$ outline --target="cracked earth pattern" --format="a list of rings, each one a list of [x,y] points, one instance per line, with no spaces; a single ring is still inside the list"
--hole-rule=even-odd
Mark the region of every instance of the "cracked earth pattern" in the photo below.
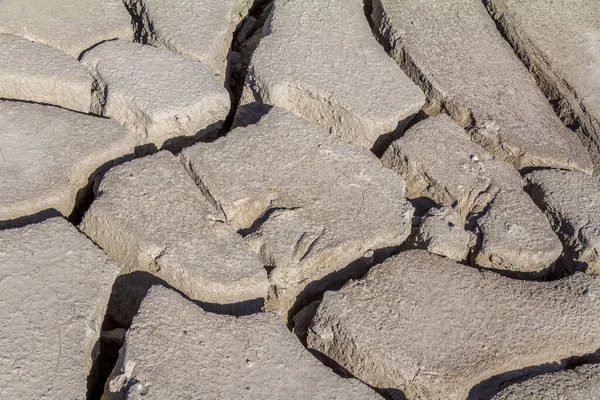
[[[0,0],[0,399],[376,399],[441,400],[600,399],[600,9],[594,0],[188,0]]]

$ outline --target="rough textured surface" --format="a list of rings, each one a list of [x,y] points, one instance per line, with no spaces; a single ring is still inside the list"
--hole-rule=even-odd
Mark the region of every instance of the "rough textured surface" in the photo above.
[[[562,118],[568,123],[575,123],[581,125],[582,141],[588,144],[591,155],[595,165],[595,173],[599,174],[600,160],[600,14],[597,2],[585,0],[555,0],[549,3],[543,0],[524,1],[516,0],[485,0],[488,8],[521,58],[535,75],[547,96],[558,103]]]
[[[552,231],[552,227],[539,209],[523,191],[502,191],[495,196],[482,216],[476,220],[477,230],[480,237],[472,263],[483,267],[527,273],[533,276],[541,277],[552,270],[554,261],[561,255],[563,248],[559,238]]]
[[[76,60],[53,48],[12,35],[0,34],[0,89],[0,98],[14,99],[52,104],[66,108],[86,113],[90,111],[92,83],[92,78]]]
[[[545,217],[523,190],[524,182],[510,164],[495,159],[480,146],[470,140],[469,136],[447,115],[442,114],[417,124],[391,145],[383,156],[384,164],[400,172],[407,182],[407,198],[428,197],[439,203],[452,205],[464,221],[468,220],[477,225],[481,237],[473,261],[480,266],[514,271],[539,273],[547,269],[561,254],[562,246]]]
[[[157,46],[163,46],[174,52],[192,60],[201,61],[216,75],[223,81],[226,75],[226,59],[236,26],[246,14],[252,3],[250,0],[233,0],[207,1],[185,0],[181,1],[159,0],[124,0],[140,18],[150,43]]]
[[[364,15],[363,2],[359,0],[275,0],[269,20],[265,26],[263,38],[252,58],[247,83],[256,100],[290,110],[299,116],[322,126],[336,136],[368,148],[374,147],[383,135],[393,132],[401,133],[405,126],[424,103],[424,95],[385,53],[373,36]]]
[[[8,33],[22,36],[27,39],[49,45],[77,58],[86,50],[98,43],[107,40],[118,38],[126,40],[133,40],[133,30],[130,16],[123,4],[122,0],[26,0],[3,0],[0,4],[0,33]]]
[[[475,244],[476,238],[473,233],[464,229],[464,221],[452,207],[448,206],[441,206],[430,209],[421,219],[420,225],[415,240],[417,247],[425,249],[432,253],[437,254],[458,261],[463,261],[467,260],[470,250]]]
[[[600,179],[586,174],[556,170],[539,170],[526,175],[525,179],[530,184],[528,188],[534,200],[547,214],[554,228],[575,259],[588,264],[588,270],[593,272],[600,273],[600,215],[599,211],[600,201]]]
[[[323,352],[341,364],[358,378],[371,385],[382,388],[395,388],[403,391],[409,399],[465,399],[469,394],[474,399],[483,398],[488,389],[495,390],[500,382],[492,379],[471,391],[473,387],[490,378],[512,371],[512,377],[528,373],[527,368],[559,361],[570,356],[581,355],[595,351],[600,347],[600,326],[596,323],[600,315],[600,282],[596,276],[582,273],[554,282],[530,282],[509,279],[491,272],[477,270],[425,252],[418,250],[403,253],[373,268],[364,280],[349,283],[341,291],[326,293],[313,322],[308,340],[309,346]]]
[[[142,270],[151,272],[191,298],[205,302],[223,304],[235,303],[266,298],[269,286],[266,271],[255,255],[234,230],[219,220],[221,216],[204,197],[178,160],[169,152],[163,151],[152,156],[132,161],[112,169],[106,174],[97,191],[98,196],[84,219],[80,228],[128,270]]]
[[[305,292],[318,290],[332,279],[328,275],[341,270],[358,260],[355,267],[373,262],[373,251],[399,246],[410,233],[412,207],[403,199],[404,183],[400,176],[387,169],[367,150],[338,140],[316,126],[280,109],[274,108],[255,125],[235,129],[225,137],[209,144],[198,144],[183,151],[183,160],[235,228],[241,230],[266,265],[274,268],[270,275],[273,292],[270,297],[270,308],[288,310],[298,294],[309,285]]]
[[[575,134],[566,128],[556,116],[547,100],[538,88],[535,81],[497,30],[493,21],[480,0],[441,1],[419,0],[374,0],[373,18],[380,32],[390,43],[393,58],[420,81],[429,96],[440,103],[463,127],[473,127],[472,135],[475,140],[500,159],[513,163],[517,169],[529,167],[549,167],[581,170],[591,172],[592,164],[583,146]]]
[[[0,221],[13,219],[49,209],[56,209],[67,217],[73,209],[78,191],[86,185],[90,176],[105,163],[132,152],[136,144],[135,138],[119,125],[111,121],[65,110],[56,107],[0,100],[0,156],[2,168],[0,168]]]
[[[118,273],[118,268],[100,249],[62,218],[54,218],[38,224],[19,229],[0,231],[0,299],[1,309],[0,346],[2,353],[0,360],[0,399],[86,399],[86,377],[92,363],[94,346],[100,334],[100,329],[110,294],[112,284]]]
[[[492,400],[538,400],[542,399],[573,400],[596,400],[600,394],[600,365],[585,365],[575,369],[549,374],[545,374],[531,379],[519,384],[512,385],[495,396]]]
[[[343,379],[318,362],[281,323],[277,314],[264,313],[238,318],[207,313],[172,291],[156,285],[150,291],[133,322],[107,390],[113,392],[112,398],[147,399],[303,399],[376,399],[381,398],[368,387],[355,380]]]
[[[228,113],[230,102],[228,92],[206,67],[200,63],[187,60],[166,50],[145,45],[117,40],[104,43],[87,52],[82,60],[99,83],[99,89],[97,93],[100,97],[98,112],[116,120],[130,129],[143,142],[151,142],[160,147],[166,140],[182,136],[192,136],[203,130],[199,136],[209,133],[203,131],[218,129]]]
[[[396,400],[492,400],[494,395],[536,399],[575,396],[600,400],[599,373],[548,375],[600,360],[600,180],[590,174],[600,159],[597,149],[600,18],[598,0],[152,0],[0,0],[0,399],[112,400],[116,399],[325,399],[380,398],[345,368],[374,385],[381,396]]]

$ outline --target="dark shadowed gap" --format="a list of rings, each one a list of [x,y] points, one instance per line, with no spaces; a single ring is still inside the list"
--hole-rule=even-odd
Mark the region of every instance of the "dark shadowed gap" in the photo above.
[[[123,5],[127,10],[131,17],[131,21],[132,27],[134,34],[134,41],[139,43],[146,44],[148,43],[148,37],[154,34],[154,28],[151,23],[151,21],[147,18],[148,29],[145,28],[143,15],[145,14],[145,8],[140,0],[123,0]],[[137,11],[134,3],[139,3],[140,11]]]
[[[39,223],[51,218],[58,217],[62,217],[62,215],[57,209],[51,208],[29,215],[9,220],[0,221],[0,230],[8,229],[19,228],[23,227],[27,225]]]
[[[268,209],[258,218],[253,222],[251,226],[245,229],[241,229],[236,232],[243,237],[248,236],[258,231],[265,222],[274,214],[278,214],[284,212],[294,211],[300,209],[299,207],[286,208],[284,207],[273,207]]]
[[[233,35],[231,44],[227,58],[226,78],[225,85],[230,94],[231,102],[231,108],[220,132],[219,136],[224,135],[232,128],[234,118],[236,114],[242,95],[250,61],[252,56],[258,45],[262,37],[262,30],[268,16],[273,0],[255,0],[249,10],[247,15],[238,25]]]

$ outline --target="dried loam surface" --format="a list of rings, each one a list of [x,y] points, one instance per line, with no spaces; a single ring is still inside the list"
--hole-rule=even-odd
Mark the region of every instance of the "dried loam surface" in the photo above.
[[[392,388],[403,391],[409,399],[449,399],[484,398],[502,382],[491,378],[497,376],[507,379],[509,371],[513,378],[529,373],[531,367],[558,362],[565,358],[595,352],[600,346],[600,327],[597,323],[600,313],[600,282],[596,276],[580,273],[554,282],[537,282],[513,280],[488,271],[480,271],[419,250],[402,253],[373,268],[363,280],[351,282],[338,292],[327,292],[315,316],[308,338],[309,346],[328,355],[364,382],[379,388]],[[477,384],[488,381],[472,390]]]
[[[92,83],[92,78],[81,64],[71,57],[51,47],[30,41],[17,36],[6,34],[0,34],[0,89],[0,98],[20,100],[51,104],[86,113],[90,111]]]
[[[442,114],[416,124],[401,138],[392,143],[382,158],[384,164],[400,173],[407,182],[407,197],[414,199],[425,196],[439,203],[453,205],[465,225],[465,221],[477,226],[480,239],[472,261],[480,266],[498,269],[537,274],[543,274],[561,254],[562,246],[545,216],[523,190],[524,183],[517,171],[508,163],[497,160],[480,146],[471,141],[467,133],[447,115]]]
[[[600,153],[600,13],[597,2],[585,0],[555,0],[549,3],[543,0],[522,1],[518,0],[485,0],[488,9],[516,51],[537,78],[541,88],[549,98],[557,102],[561,116],[567,122],[580,124],[582,141],[587,144],[595,166],[595,173],[599,173]]]
[[[440,103],[454,119],[464,127],[471,127],[474,140],[500,159],[511,163],[519,170],[530,167],[546,167],[570,169],[592,172],[592,162],[575,133],[566,128],[555,114],[533,78],[502,37],[480,0],[441,1],[419,0],[374,0],[373,18],[379,31],[391,43],[391,55],[416,80],[420,81],[428,96]]]
[[[575,396],[599,399],[600,375],[591,367],[566,371],[600,356],[600,180],[591,174],[598,171],[600,16],[596,0],[179,0],[0,0],[0,399],[42,399],[376,399],[439,400],[491,400],[494,395],[533,399]]]
[[[416,246],[420,248],[425,249],[432,253],[446,257],[458,261],[466,261],[472,247],[475,246],[476,238],[475,234],[464,229],[465,222],[452,207],[444,205],[443,206],[431,208],[421,219],[415,241]]]
[[[122,0],[26,0],[3,0],[0,4],[0,33],[7,33],[21,36],[27,39],[54,47],[75,58],[79,58],[84,51],[100,42],[117,38],[128,40],[132,40],[134,35],[130,16]]]
[[[559,170],[542,170],[529,173],[525,177],[532,197],[546,213],[556,232],[561,238],[575,260],[586,263],[590,272],[600,273],[600,215],[599,211],[600,201],[600,179],[586,174]]]
[[[88,184],[89,179],[100,167],[124,155],[132,153],[136,143],[136,139],[117,123],[106,119],[86,115],[50,106],[9,101],[0,101],[0,156],[1,160],[0,177],[0,221],[11,220],[53,208],[67,217],[73,211],[78,191]]]
[[[252,58],[247,79],[247,92],[244,102],[249,98],[289,110],[299,116],[317,124],[328,130],[335,136],[367,148],[376,147],[390,133],[401,133],[406,125],[424,104],[424,95],[418,88],[385,53],[374,37],[364,16],[363,2],[359,0],[275,0],[269,19],[265,25],[262,39]]]
[[[167,50],[130,42],[118,40],[103,43],[85,53],[82,61],[98,82],[96,111],[114,119],[128,128],[144,143],[153,143],[160,148],[166,140],[177,138],[194,136],[201,137],[219,128],[229,111],[230,103],[229,94],[223,86],[203,64],[188,60]]]
[[[549,399],[572,400],[592,400],[597,399],[600,392],[600,365],[584,365],[574,369],[538,376],[522,383],[515,384],[510,386],[492,398],[492,400],[532,400]]]
[[[151,272],[195,300],[211,303],[228,304],[266,298],[269,286],[265,270],[252,251],[234,230],[221,221],[223,217],[207,200],[175,156],[164,150],[155,155],[132,161],[111,169],[105,176],[97,190],[97,198],[87,212],[80,228],[128,271],[140,270]]]
[[[266,265],[274,268],[270,273],[270,280],[273,287],[268,306],[286,312],[303,290],[303,295],[320,290],[336,278],[334,273],[341,271],[337,279],[352,275],[350,270],[342,271],[352,263],[356,269],[373,262],[374,251],[381,250],[389,254],[389,249],[400,245],[409,236],[413,210],[403,197],[404,181],[396,173],[383,167],[378,159],[365,149],[336,139],[320,128],[281,109],[274,108],[255,125],[235,129],[226,136],[210,144],[198,144],[182,151],[182,160],[222,211],[226,218],[235,228],[241,231]]]
[[[92,364],[94,346],[97,341],[114,280],[118,273],[117,265],[90,241],[63,218],[53,218],[44,222],[17,229],[0,231],[0,299],[1,309],[0,346],[2,353],[0,360],[0,399],[86,399],[86,378]]]
[[[173,291],[160,286],[153,286],[144,300],[127,334],[125,343],[105,394],[108,400],[125,398],[132,399],[190,399],[195,398],[218,399],[366,399],[380,399],[374,391],[356,380],[340,378],[313,357],[282,324],[278,316],[272,313],[262,313],[239,318],[208,313],[183,298]]]
[[[133,11],[140,19],[149,43],[159,47],[164,46],[173,52],[186,58],[204,63],[220,80],[224,81],[226,76],[227,56],[233,37],[234,32],[238,24],[246,15],[252,4],[252,0],[231,0],[209,1],[184,0],[180,1],[160,0],[124,0]]]

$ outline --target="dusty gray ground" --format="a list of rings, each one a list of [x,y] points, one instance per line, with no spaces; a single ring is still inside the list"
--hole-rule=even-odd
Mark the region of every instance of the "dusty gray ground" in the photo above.
[[[35,0],[0,0],[0,399],[354,399],[463,400],[521,399],[600,400],[600,161],[600,8],[595,0]]]

